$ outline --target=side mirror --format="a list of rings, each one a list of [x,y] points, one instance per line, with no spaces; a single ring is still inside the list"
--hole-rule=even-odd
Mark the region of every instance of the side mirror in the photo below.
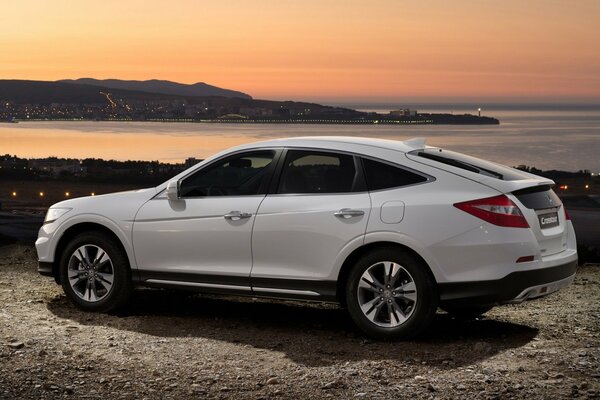
[[[179,198],[179,181],[175,180],[173,180],[168,182],[166,189],[166,197],[171,201],[178,200]]]

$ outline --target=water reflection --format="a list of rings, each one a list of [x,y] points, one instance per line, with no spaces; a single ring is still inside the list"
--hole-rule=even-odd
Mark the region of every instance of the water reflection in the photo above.
[[[50,122],[21,122],[17,124],[0,124],[0,153],[7,153],[29,158],[54,156],[77,158],[91,157],[122,160],[131,159],[156,160],[168,162],[179,162],[190,156],[202,158],[231,146],[264,139],[305,135],[338,135],[378,137],[400,140],[417,136],[425,136],[431,145],[442,146],[510,165],[526,164],[545,169],[577,170],[582,169],[600,170],[600,161],[597,156],[600,152],[600,111],[583,113],[571,111],[549,113],[519,112],[505,112],[498,116],[502,123],[498,126],[372,126],[350,125],[278,125],[167,123],[143,122]]]

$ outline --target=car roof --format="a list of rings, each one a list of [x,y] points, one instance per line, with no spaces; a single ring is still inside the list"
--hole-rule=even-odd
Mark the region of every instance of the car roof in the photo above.
[[[254,142],[239,147],[250,149],[254,148],[282,146],[283,147],[314,147],[331,149],[335,149],[338,144],[354,144],[388,149],[406,153],[415,150],[427,148],[424,138],[415,138],[403,141],[385,139],[361,137],[341,136],[306,136],[304,137],[294,137],[268,140],[266,141]]]

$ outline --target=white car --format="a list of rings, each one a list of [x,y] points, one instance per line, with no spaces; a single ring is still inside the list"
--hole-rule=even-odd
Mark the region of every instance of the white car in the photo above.
[[[570,219],[559,198],[551,189],[555,182],[525,172],[425,144],[423,139],[400,141],[346,137],[303,137],[274,140],[244,145],[216,154],[155,188],[67,200],[50,207],[36,242],[40,273],[54,277],[74,304],[87,311],[109,311],[125,304],[134,286],[192,289],[204,292],[341,303],[364,333],[377,338],[409,338],[425,330],[439,307],[452,314],[478,316],[495,305],[520,302],[551,293],[573,282],[577,262],[576,239]]]

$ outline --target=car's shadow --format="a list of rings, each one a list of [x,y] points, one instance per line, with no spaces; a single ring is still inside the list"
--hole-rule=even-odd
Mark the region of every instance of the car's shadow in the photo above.
[[[347,361],[372,360],[397,360],[420,363],[424,358],[434,363],[437,368],[448,368],[470,364],[491,357],[500,352],[525,345],[537,335],[538,329],[522,325],[487,318],[470,321],[457,321],[444,314],[438,314],[432,327],[417,340],[406,342],[380,342],[368,340],[358,332],[344,310],[331,306],[326,306],[271,302],[240,298],[222,298],[184,295],[164,290],[138,290],[126,310],[114,315],[88,313],[78,310],[63,296],[58,296],[49,302],[48,309],[58,317],[89,326],[103,326],[161,337],[199,337],[231,342],[285,353],[289,358],[301,364],[317,366]]]

